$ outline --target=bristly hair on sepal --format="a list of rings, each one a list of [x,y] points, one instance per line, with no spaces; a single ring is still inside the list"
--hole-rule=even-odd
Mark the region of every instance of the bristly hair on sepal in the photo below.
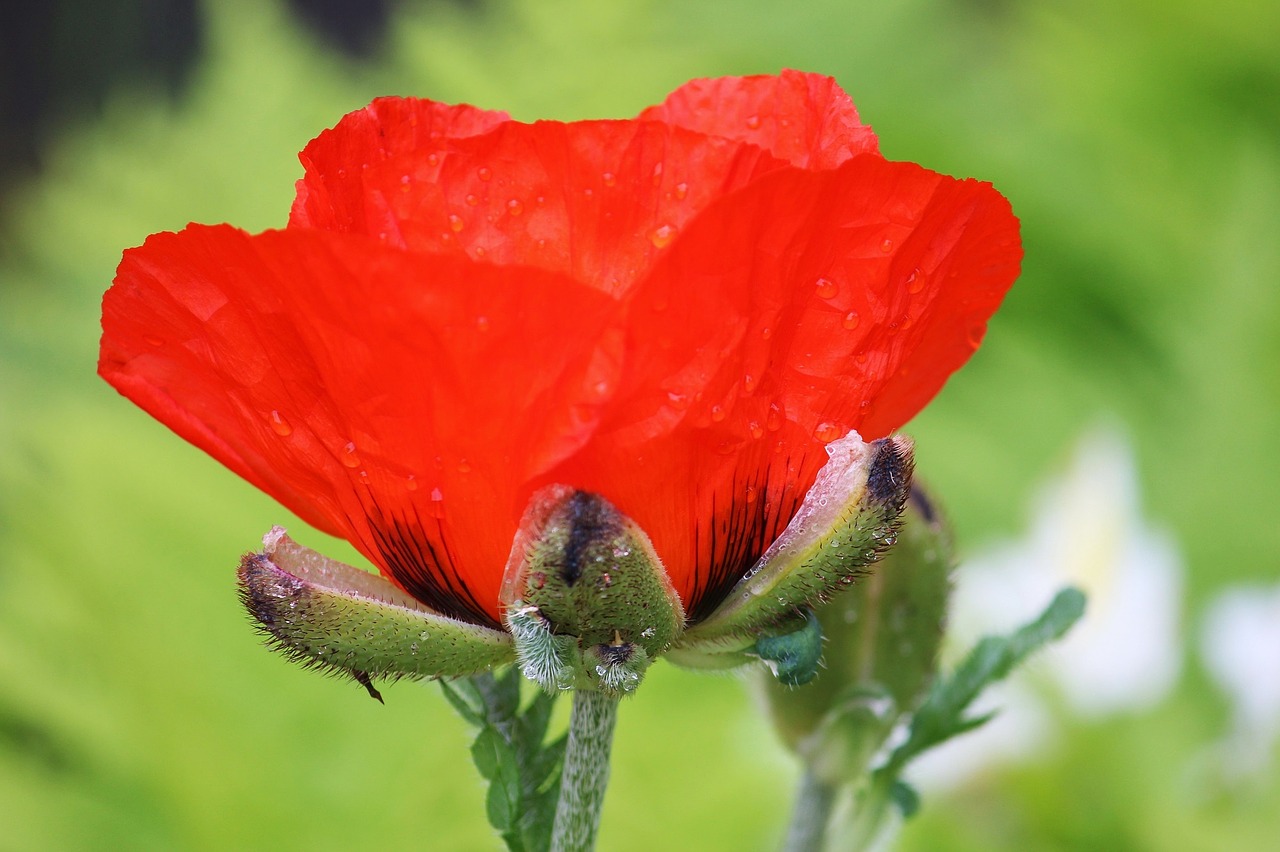
[[[741,654],[745,638],[797,619],[809,607],[825,603],[832,595],[867,575],[871,566],[895,543],[901,514],[910,491],[913,472],[913,441],[901,435],[865,443],[855,431],[825,447],[829,457],[788,526],[710,617],[690,627],[673,648],[672,660],[694,663],[726,653]]]
[[[240,599],[270,647],[298,665],[359,682],[375,700],[382,700],[372,681],[449,677],[475,674],[514,660],[514,649],[509,634],[447,617],[430,610],[382,578],[327,558],[292,541],[279,526],[264,537],[264,551],[243,556],[237,574]]]

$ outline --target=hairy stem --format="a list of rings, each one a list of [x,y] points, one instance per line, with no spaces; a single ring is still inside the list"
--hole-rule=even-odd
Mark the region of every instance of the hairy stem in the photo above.
[[[819,852],[823,847],[827,827],[838,788],[819,779],[810,769],[806,769],[801,781],[791,820],[783,846],[784,852]]]
[[[577,689],[574,695],[559,798],[552,831],[551,852],[589,852],[594,848],[601,810],[610,770],[610,755],[617,711],[618,699],[593,690]]]

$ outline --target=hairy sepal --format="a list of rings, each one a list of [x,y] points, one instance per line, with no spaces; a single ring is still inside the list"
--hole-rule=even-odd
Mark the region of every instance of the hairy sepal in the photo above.
[[[515,659],[514,647],[510,635],[482,626],[449,618],[429,609],[381,577],[331,559],[294,542],[281,527],[274,527],[263,539],[263,552],[245,554],[238,569],[238,584],[243,604],[268,638],[269,646],[305,667],[351,677],[366,687],[374,697],[381,698],[371,684],[374,679],[449,677],[475,674]]]
[[[668,649],[684,627],[683,606],[645,532],[601,496],[554,484],[533,495],[515,537],[501,592],[506,626],[514,637],[522,673],[549,691],[575,687],[620,695],[634,691],[651,661]]]
[[[913,467],[913,444],[909,438],[896,436],[865,443],[855,431],[827,446],[828,459],[787,528],[708,618],[686,630],[679,643],[679,649],[714,654],[734,645],[733,638],[750,636],[796,616],[802,609],[827,601],[835,592],[856,582],[895,541],[896,524],[910,489]]]

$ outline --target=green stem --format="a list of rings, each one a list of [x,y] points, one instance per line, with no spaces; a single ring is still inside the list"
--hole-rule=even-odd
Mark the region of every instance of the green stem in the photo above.
[[[823,847],[827,827],[838,788],[821,780],[807,768],[802,778],[791,821],[783,846],[784,852],[819,852]]]
[[[618,699],[593,690],[577,689],[574,693],[560,792],[552,832],[550,852],[589,852],[594,848],[601,810],[610,770],[610,755],[617,711]]]

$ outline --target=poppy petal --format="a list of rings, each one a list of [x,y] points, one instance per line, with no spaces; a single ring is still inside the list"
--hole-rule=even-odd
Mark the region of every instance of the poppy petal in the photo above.
[[[777,76],[728,77],[693,80],[673,92],[661,105],[650,107],[638,115],[641,121],[657,121],[703,133],[753,144],[800,168],[829,169],[860,153],[878,153],[878,142],[871,128],[861,122],[853,102],[832,77],[786,70]]]
[[[191,226],[179,234],[159,234],[126,254],[105,301],[100,373],[126,396],[306,520],[327,532],[348,538],[403,588],[446,615],[496,623],[498,588],[524,498],[520,486],[580,447],[591,434],[607,389],[616,381],[621,337],[611,326],[617,304],[600,293],[539,270],[469,263],[460,258],[405,254],[356,238],[298,230],[250,235],[227,226]]]
[[[856,429],[868,440],[884,436],[910,419],[972,352],[981,329],[1019,271],[1018,225],[1005,200],[987,184],[951,179],[911,165],[863,155],[828,173],[787,170],[769,175],[703,211],[635,292],[629,308],[626,370],[598,434],[554,476],[603,495],[646,528],[693,620],[705,615],[786,525],[825,459],[823,445]]]
[[[305,169],[304,177],[297,182],[296,195],[288,225],[340,231],[365,231],[363,194],[364,172],[387,159],[418,154],[424,157],[444,138],[457,139],[482,134],[510,119],[505,112],[483,110],[466,105],[450,105],[423,99],[387,97],[376,99],[366,107],[348,114],[334,127],[322,133],[308,144],[298,156]]]

